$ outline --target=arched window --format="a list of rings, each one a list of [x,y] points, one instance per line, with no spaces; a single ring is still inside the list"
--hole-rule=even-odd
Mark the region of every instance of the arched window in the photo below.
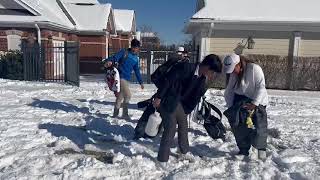
[[[21,50],[21,36],[12,34],[13,35],[7,35],[8,50]]]

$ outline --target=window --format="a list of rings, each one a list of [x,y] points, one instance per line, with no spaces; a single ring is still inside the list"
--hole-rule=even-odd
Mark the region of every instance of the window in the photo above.
[[[17,35],[7,35],[8,49],[9,50],[21,50],[21,36]]]

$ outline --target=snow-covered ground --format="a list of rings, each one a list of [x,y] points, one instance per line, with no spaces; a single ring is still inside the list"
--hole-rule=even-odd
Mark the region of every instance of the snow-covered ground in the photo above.
[[[270,91],[270,105],[268,109],[269,127],[274,129],[270,133],[267,152],[268,158],[266,162],[256,160],[253,153],[250,159],[240,160],[232,156],[237,150],[232,133],[228,131],[226,141],[212,140],[201,125],[192,122],[189,137],[192,155],[186,159],[181,159],[176,155],[177,147],[172,148],[173,153],[167,166],[163,167],[156,160],[157,153],[160,139],[142,139],[138,141],[132,141],[134,129],[142,111],[136,108],[135,103],[151,96],[156,91],[152,85],[148,86],[142,92],[137,85],[132,85],[133,97],[130,112],[132,120],[115,119],[110,117],[115,99],[112,94],[104,89],[105,84],[99,81],[83,79],[80,88],[55,83],[22,82],[0,79],[0,179],[6,180],[13,179],[140,179],[266,179],[320,179],[320,92],[308,92]],[[224,110],[224,101],[220,90],[210,90],[207,95],[211,102]],[[223,119],[225,125],[228,121]],[[280,135],[275,132],[279,131]]]

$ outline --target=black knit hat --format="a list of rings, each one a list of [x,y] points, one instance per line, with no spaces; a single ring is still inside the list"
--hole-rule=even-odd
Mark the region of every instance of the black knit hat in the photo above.
[[[202,66],[209,66],[209,69],[219,73],[222,71],[222,65],[221,60],[218,55],[213,54],[209,54],[211,55],[206,56],[202,62],[199,64]]]
[[[136,48],[141,46],[141,44],[139,40],[135,39],[134,38],[131,42],[131,48]]]

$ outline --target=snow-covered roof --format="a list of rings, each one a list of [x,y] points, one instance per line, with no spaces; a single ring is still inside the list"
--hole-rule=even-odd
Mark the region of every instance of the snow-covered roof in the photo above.
[[[58,1],[50,0],[15,0],[15,1],[31,8],[40,14],[39,15],[38,17],[40,21],[45,21],[50,22],[67,27],[68,28],[72,29],[75,27],[74,26],[67,17],[57,2]],[[18,16],[17,20],[21,21],[22,19],[21,20]]]
[[[94,4],[99,4],[99,1],[97,0],[61,0],[65,3],[79,3]]]
[[[84,5],[80,5],[69,3],[64,3],[64,5],[66,9],[74,21],[75,21],[77,30],[84,31],[102,31],[106,29],[107,29],[108,17],[112,10],[111,8],[111,4],[104,4]]]
[[[319,9],[320,5],[320,0],[309,0],[305,1],[299,0],[200,0],[204,2],[204,7],[191,17],[194,19],[212,19],[220,21],[254,21],[277,22],[320,22],[320,13]]]
[[[128,32],[134,32],[136,31],[135,26],[135,12],[132,10],[126,10],[118,9],[114,9],[114,13],[115,19],[116,29],[117,31]]]

